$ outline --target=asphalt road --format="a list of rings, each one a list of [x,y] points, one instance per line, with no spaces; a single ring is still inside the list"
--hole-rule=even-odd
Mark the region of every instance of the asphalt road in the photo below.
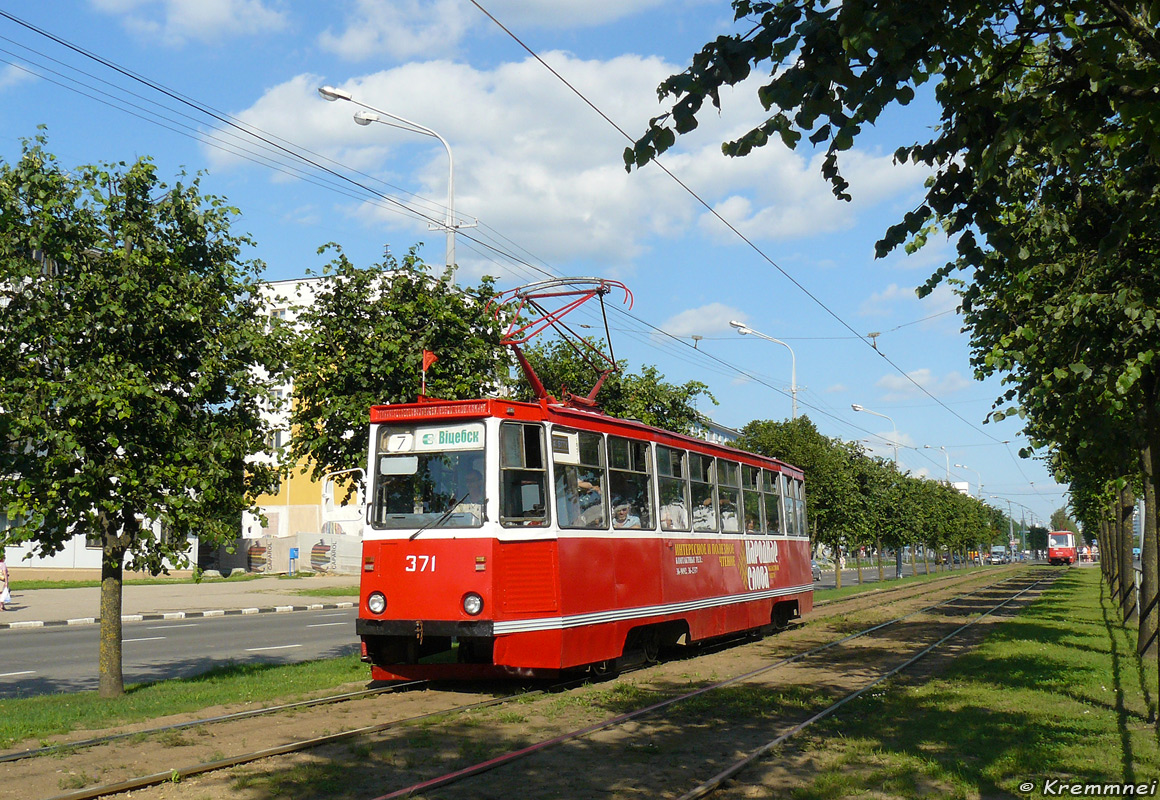
[[[229,663],[291,663],[339,656],[359,650],[355,630],[356,608],[195,618],[181,620],[128,622],[123,625],[123,667],[126,684],[192,676]],[[0,659],[0,699],[98,689],[99,625],[83,625],[5,631]]]

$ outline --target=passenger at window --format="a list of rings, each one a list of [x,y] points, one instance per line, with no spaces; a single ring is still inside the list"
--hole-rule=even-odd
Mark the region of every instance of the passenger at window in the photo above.
[[[621,502],[614,507],[613,522],[613,527],[623,529],[641,529],[641,524],[639,517],[633,513],[631,504],[627,502]]]

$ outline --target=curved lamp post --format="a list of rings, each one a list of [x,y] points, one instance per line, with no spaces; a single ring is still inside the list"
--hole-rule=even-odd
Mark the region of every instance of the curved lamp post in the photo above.
[[[946,481],[949,486],[950,483],[950,468],[949,455],[944,445],[936,448],[928,444],[923,446],[926,449],[937,449],[943,452],[946,463]]]
[[[374,107],[355,99],[350,92],[329,86],[323,86],[318,89],[319,94],[325,99],[332,102],[339,100],[350,102],[365,109],[354,114],[354,121],[363,127],[376,122],[436,138],[445,148],[449,161],[448,195],[445,228],[447,237],[446,252],[446,265],[450,271],[451,281],[454,285],[455,263],[455,232],[457,227],[454,214],[454,171],[452,151],[447,141],[434,130],[389,112]]]
[[[894,461],[896,466],[898,465],[898,434],[897,427],[893,419],[887,415],[868,409],[859,404],[853,403],[850,407],[856,412],[866,413],[884,418],[891,422],[894,433],[893,439],[891,443],[893,448]]]
[[[970,471],[975,472],[978,479],[978,495],[981,499],[982,496],[981,493],[983,486],[981,479],[981,474],[976,470],[966,465],[957,463],[953,465],[958,468],[966,469]]]
[[[752,335],[757,337],[786,347],[789,351],[791,355],[791,387],[792,409],[791,419],[796,419],[797,410],[796,364],[796,355],[791,347],[785,342],[757,331],[738,321],[734,320],[729,323],[731,327],[735,328],[740,335]]]

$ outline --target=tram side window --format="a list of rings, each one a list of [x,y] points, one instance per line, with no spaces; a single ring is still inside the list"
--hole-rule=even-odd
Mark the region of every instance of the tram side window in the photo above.
[[[690,488],[692,507],[693,531],[718,531],[717,505],[714,490],[714,458],[690,452],[689,456],[690,478]]]
[[[782,534],[781,515],[781,503],[780,474],[767,469],[762,471],[763,492],[765,499],[767,530],[770,534],[778,535]]]
[[[509,527],[546,525],[548,521],[546,496],[547,476],[544,454],[544,433],[541,425],[506,422],[501,425],[501,475],[500,512],[502,525]]]
[[[795,480],[795,502],[796,512],[797,534],[800,537],[808,537],[808,528],[806,522],[806,506],[803,481]]]
[[[789,536],[800,536],[797,491],[797,482],[786,475],[785,482],[785,491],[783,496],[785,504],[786,532]]]
[[[742,481],[745,521],[745,533],[752,534],[765,532],[764,521],[764,508],[763,496],[759,489],[760,469],[746,465],[742,465]]]
[[[582,431],[568,431],[558,428],[552,431],[552,438],[557,516],[561,528],[607,529],[609,523],[603,439],[600,434]]]
[[[658,481],[660,497],[659,521],[661,529],[665,531],[686,531],[690,530],[687,475],[687,452],[662,446],[657,446]]]
[[[639,529],[654,529],[650,444],[610,436],[608,440],[609,462],[609,487],[612,504],[612,524],[614,528]]]
[[[722,530],[726,532],[740,532],[742,528],[739,518],[741,511],[740,468],[738,464],[718,458],[718,492]]]

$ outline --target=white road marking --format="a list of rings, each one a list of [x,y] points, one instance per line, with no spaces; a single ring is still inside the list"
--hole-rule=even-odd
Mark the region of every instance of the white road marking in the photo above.
[[[303,646],[300,644],[293,644],[291,645],[275,646],[255,648],[250,648],[246,649],[246,652],[254,652],[274,650],[289,649],[300,647]]]
[[[333,622],[331,623],[320,623],[307,625],[306,627],[311,628],[315,627],[338,626],[349,625],[349,622]]]
[[[153,641],[158,640],[163,640],[167,637],[161,636],[157,637],[147,637],[132,639],[123,639],[123,642],[127,643],[132,642]]]
[[[186,623],[182,624],[169,625],[157,626],[152,626],[146,629],[151,630],[159,630],[179,628],[197,627],[199,623]]]
[[[0,674],[0,678],[17,676],[24,675],[35,674],[35,671],[27,670],[29,671],[20,671]]]

